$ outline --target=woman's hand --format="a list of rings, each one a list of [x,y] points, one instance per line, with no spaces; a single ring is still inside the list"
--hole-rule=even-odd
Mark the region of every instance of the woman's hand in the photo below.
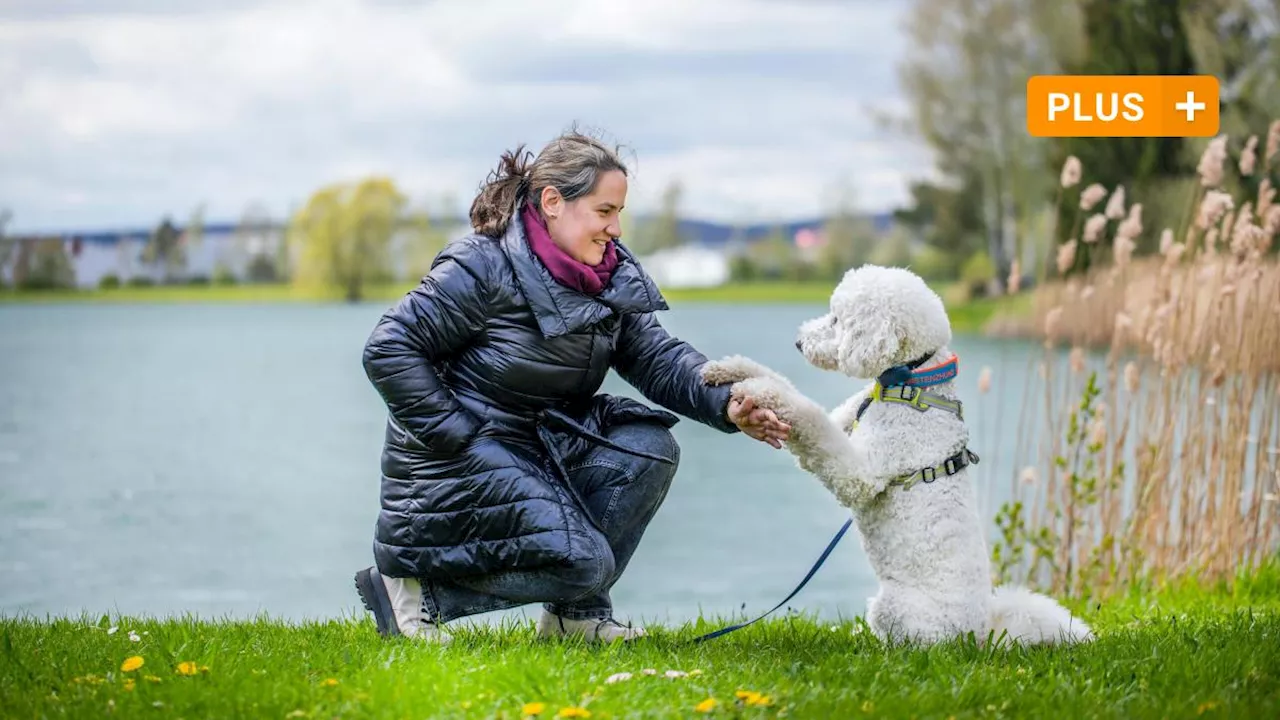
[[[766,443],[777,449],[782,448],[782,442],[788,439],[790,426],[778,419],[772,410],[756,407],[752,398],[748,397],[741,400],[731,399],[728,406],[727,417],[744,433],[753,438]]]

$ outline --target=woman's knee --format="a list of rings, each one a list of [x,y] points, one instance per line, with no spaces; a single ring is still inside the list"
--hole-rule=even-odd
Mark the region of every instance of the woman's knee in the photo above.
[[[557,602],[568,602],[592,595],[606,589],[611,585],[616,566],[613,552],[607,541],[601,538],[591,542],[591,552],[580,557],[573,559],[555,573],[556,580],[553,594],[557,597],[548,599]]]
[[[663,425],[651,422],[640,422],[618,426],[610,435],[610,439],[624,447],[641,451],[647,454],[663,458],[670,463],[659,463],[669,468],[673,474],[680,461],[680,447],[673,433]]]

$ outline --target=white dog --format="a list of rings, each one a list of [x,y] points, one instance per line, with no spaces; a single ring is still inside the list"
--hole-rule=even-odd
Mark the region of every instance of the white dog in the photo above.
[[[974,632],[981,642],[989,636],[1027,643],[1092,640],[1091,629],[1050,598],[1022,588],[993,588],[988,550],[967,467],[978,460],[967,448],[968,432],[954,388],[955,357],[948,348],[952,331],[941,299],[916,275],[904,269],[864,266],[847,272],[832,296],[829,313],[802,324],[796,346],[811,364],[856,378],[880,378],[874,384],[851,397],[830,414],[771,369],[737,355],[706,365],[702,375],[711,384],[735,383],[732,394],[772,410],[792,427],[787,446],[803,469],[817,477],[855,516],[865,549],[881,584],[878,595],[868,601],[867,622],[880,639],[931,643]]]

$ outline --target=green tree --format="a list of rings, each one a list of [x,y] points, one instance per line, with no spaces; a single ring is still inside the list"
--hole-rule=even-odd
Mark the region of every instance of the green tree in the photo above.
[[[164,283],[172,283],[186,266],[187,259],[182,234],[167,216],[151,234],[141,253],[141,262],[159,269]]]
[[[54,237],[28,240],[21,243],[18,253],[17,265],[15,269],[15,285],[21,289],[34,290],[57,289],[75,287],[75,274],[70,255],[67,251],[66,244],[61,238]]]
[[[975,178],[962,178],[955,188],[928,182],[913,182],[909,188],[912,199],[910,206],[895,211],[894,218],[896,223],[914,232],[934,253],[929,259],[938,272],[951,268],[944,279],[957,279],[962,263],[975,252],[985,247],[985,230],[981,210],[980,187]]]
[[[16,241],[7,235],[7,227],[12,217],[12,213],[6,209],[0,209],[0,287],[5,287],[7,278],[10,274],[10,265],[13,260],[14,253],[16,246]]]
[[[893,267],[906,267],[910,265],[912,258],[912,250],[908,233],[902,228],[895,228],[877,243],[872,253],[871,262],[882,266]]]
[[[848,270],[869,261],[875,242],[874,232],[869,222],[858,215],[854,206],[852,191],[846,184],[838,189],[834,204],[823,227],[823,236],[825,240],[818,257],[818,274],[825,279],[839,279]]]
[[[747,258],[756,269],[758,277],[770,279],[778,279],[784,277],[795,260],[795,250],[782,227],[776,226],[771,230],[769,235],[763,239],[748,246],[747,253]]]
[[[1068,0],[1078,7],[1087,53],[1059,58],[1059,64],[1067,74],[1094,75],[1138,74],[1159,75],[1186,75],[1198,72],[1183,19],[1184,0]],[[1155,238],[1163,226],[1177,227],[1178,217],[1170,217],[1157,201],[1173,189],[1168,183],[1193,173],[1197,160],[1186,149],[1186,140],[1175,137],[1129,137],[1121,138],[1053,138],[1044,174],[1055,179],[1067,156],[1074,156],[1082,162],[1086,179],[1072,192],[1065,194],[1057,224],[1057,243],[1065,242],[1077,228],[1078,190],[1096,181],[1110,190],[1123,183],[1129,197],[1144,199],[1144,226],[1157,228],[1157,232],[1144,234]],[[1181,195],[1173,205],[1182,207],[1190,199]],[[1053,262],[1052,253],[1042,261]]]
[[[1079,47],[1071,2],[1045,2],[1041,0],[917,0],[906,24],[907,53],[898,70],[910,107],[909,116],[896,123],[925,141],[933,152],[938,169],[949,185],[964,187],[976,200],[984,246],[999,268],[1007,268],[1026,240],[1023,220],[1043,201],[1051,181],[1043,171],[1045,145],[1028,136],[1025,129],[1025,87],[1028,76],[1056,71],[1058,56]]]
[[[665,188],[662,194],[658,210],[655,215],[638,224],[636,230],[637,236],[634,243],[628,243],[628,247],[640,255],[647,255],[665,249],[678,247],[686,242],[679,227],[683,188],[679,181],[673,179]]]
[[[354,184],[335,184],[318,190],[294,217],[290,226],[290,241],[298,246],[297,282],[339,289],[348,302],[362,300],[366,285],[389,278],[391,241],[401,220],[406,198],[389,178],[373,177]]]

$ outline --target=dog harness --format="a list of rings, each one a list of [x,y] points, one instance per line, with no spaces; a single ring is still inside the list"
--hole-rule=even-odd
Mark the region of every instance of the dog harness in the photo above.
[[[856,413],[852,428],[856,428],[863,414],[873,402],[885,402],[905,405],[921,413],[935,408],[952,413],[963,420],[962,402],[926,392],[921,388],[943,383],[957,377],[958,359],[954,354],[949,360],[937,366],[924,370],[918,368],[934,354],[930,353],[906,364],[893,367],[881,374],[877,379],[869,396],[863,400]],[[919,482],[931,483],[938,478],[955,475],[967,466],[979,463],[979,457],[967,448],[963,448],[938,465],[925,467],[915,472],[894,477],[889,482],[889,486],[901,486],[906,491]]]

